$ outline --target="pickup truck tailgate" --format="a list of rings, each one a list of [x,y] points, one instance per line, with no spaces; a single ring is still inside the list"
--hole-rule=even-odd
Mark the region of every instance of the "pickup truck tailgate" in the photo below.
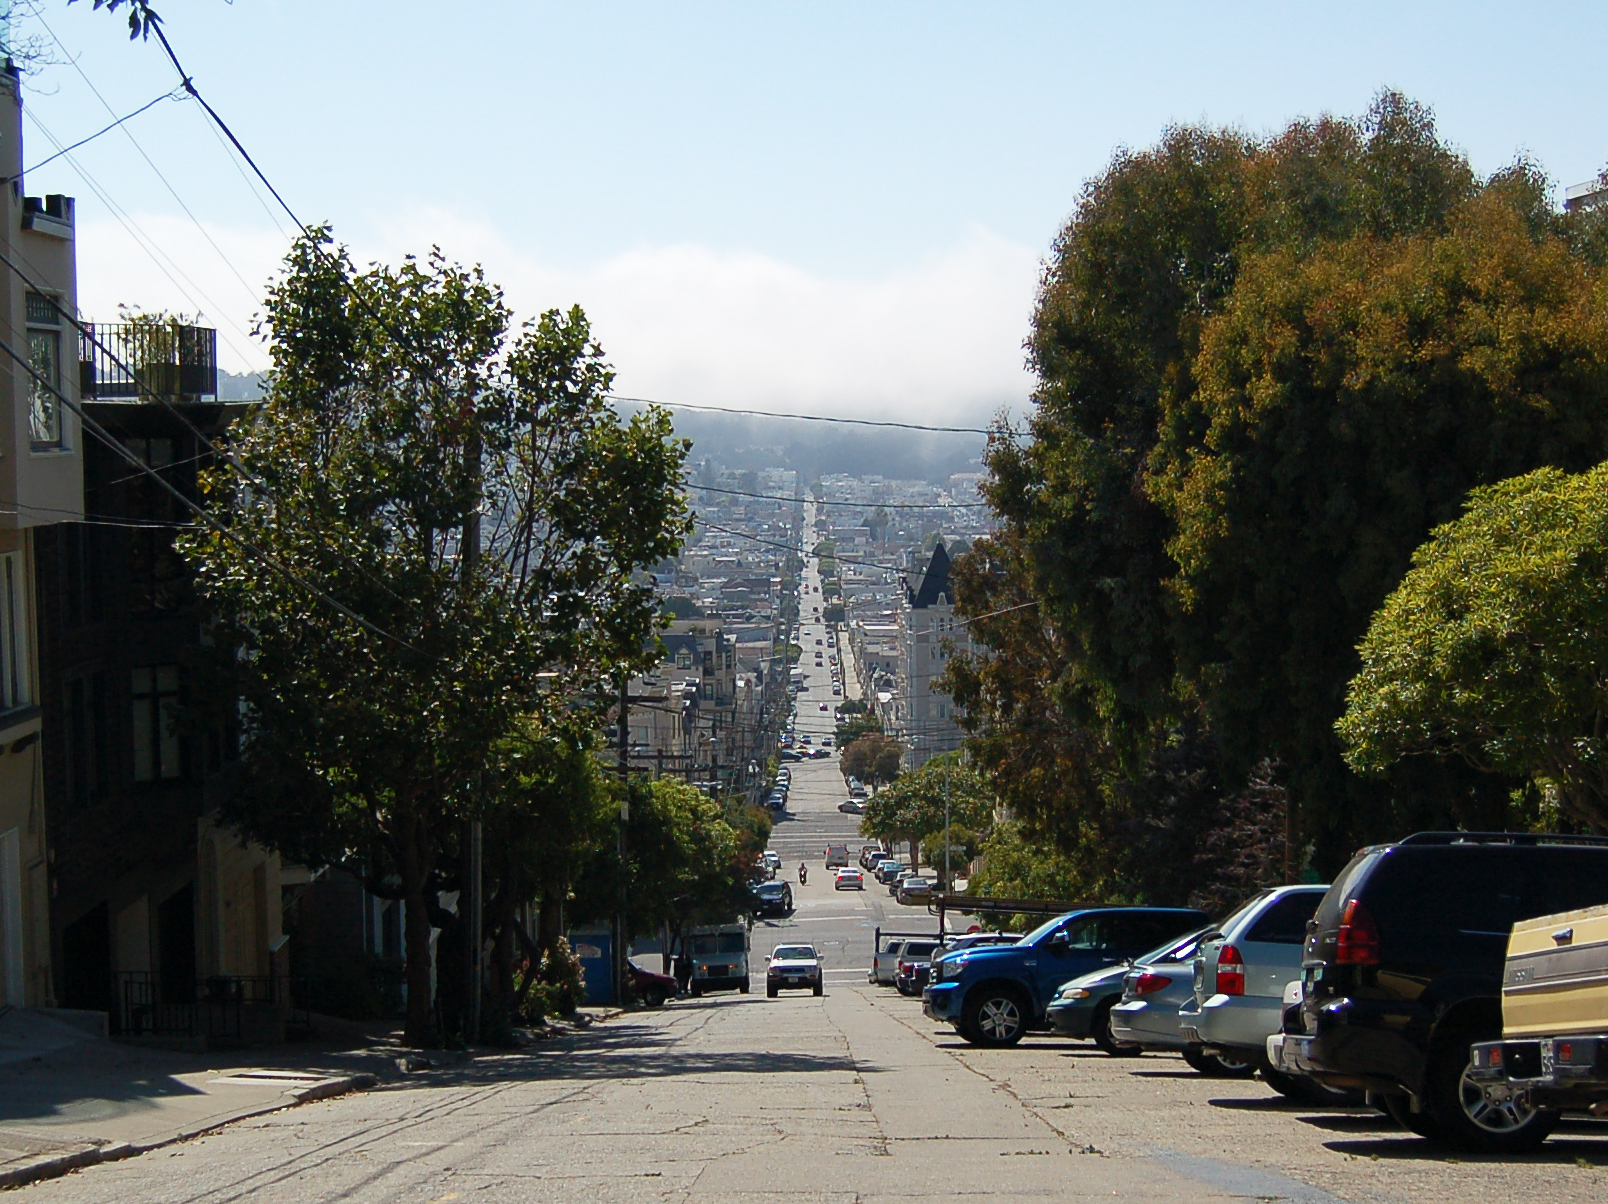
[[[1608,906],[1599,906],[1516,922],[1510,936],[1503,981],[1504,1036],[1508,1038],[1608,1031]]]

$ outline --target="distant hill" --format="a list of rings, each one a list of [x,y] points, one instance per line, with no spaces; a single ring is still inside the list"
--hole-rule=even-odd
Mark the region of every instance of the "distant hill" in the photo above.
[[[808,480],[826,473],[879,474],[888,478],[945,483],[951,474],[978,470],[985,443],[984,436],[912,431],[804,421],[678,411],[673,415],[676,433],[694,441],[689,460],[695,462],[707,456],[729,469],[744,470],[777,467],[797,470]]]
[[[261,373],[235,374],[220,370],[218,374],[218,400],[223,401],[243,401],[260,399],[263,394],[263,378]]]

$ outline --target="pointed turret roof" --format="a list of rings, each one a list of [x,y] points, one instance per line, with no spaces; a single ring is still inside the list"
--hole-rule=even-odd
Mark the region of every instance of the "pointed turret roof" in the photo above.
[[[951,560],[941,539],[935,546],[918,591],[910,592],[907,583],[910,604],[913,609],[926,609],[941,600],[954,602],[950,586],[950,576]]]

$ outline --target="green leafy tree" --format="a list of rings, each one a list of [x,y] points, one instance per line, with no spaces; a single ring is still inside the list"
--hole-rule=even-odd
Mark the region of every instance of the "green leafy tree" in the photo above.
[[[930,761],[921,768],[898,776],[892,783],[869,800],[860,824],[862,833],[871,838],[920,841],[942,832],[946,821],[946,799],[949,822],[985,833],[992,825],[995,797],[988,780],[973,768],[957,763],[953,754]]]
[[[1376,774],[1405,757],[1455,757],[1503,778],[1531,778],[1553,795],[1569,820],[1608,832],[1608,464],[1574,476],[1548,468],[1473,491],[1462,517],[1438,528],[1413,557],[1413,567],[1375,616],[1360,647],[1362,668],[1349,686],[1346,713],[1337,725],[1353,767]]]
[[[266,299],[264,325],[274,363],[265,398],[232,432],[230,457],[203,478],[208,501],[227,529],[195,531],[180,541],[216,623],[212,634],[229,690],[246,704],[245,787],[231,804],[230,818],[270,845],[319,862],[362,857],[393,872],[406,907],[408,1041],[431,1040],[431,900],[448,834],[484,808],[487,762],[521,716],[582,699],[596,684],[648,662],[656,618],[651,589],[632,575],[678,551],[686,521],[679,481],[684,450],[663,412],[648,411],[623,423],[606,400],[612,378],[581,311],[551,312],[510,338],[508,310],[481,272],[448,264],[441,256],[358,272],[322,229],[299,238]]]
[[[1362,120],[1299,122],[1264,140],[1230,130],[1172,128],[1154,149],[1123,153],[1084,192],[1043,277],[1028,350],[1039,380],[1027,440],[1002,428],[988,444],[986,495],[1001,525],[955,564],[958,605],[989,655],[952,660],[946,687],[965,708],[975,757],[1030,835],[1119,893],[1148,894],[1129,855],[1136,837],[1178,882],[1192,864],[1190,797],[1215,805],[1250,785],[1259,765],[1276,763],[1300,805],[1297,840],[1316,840],[1319,867],[1333,869],[1357,843],[1423,820],[1442,823],[1489,815],[1504,791],[1447,762],[1399,763],[1387,783],[1363,781],[1344,767],[1333,726],[1367,618],[1404,572],[1412,549],[1477,486],[1547,463],[1578,470],[1604,455],[1599,243],[1582,216],[1553,213],[1535,172],[1522,166],[1480,183],[1463,157],[1439,141],[1429,111],[1387,92]]]
[[[840,750],[840,769],[845,777],[855,777],[873,788],[893,781],[900,772],[904,748],[898,741],[877,732],[867,732]]]

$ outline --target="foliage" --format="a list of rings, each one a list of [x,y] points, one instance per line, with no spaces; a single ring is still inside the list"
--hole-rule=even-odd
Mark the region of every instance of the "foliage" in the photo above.
[[[982,846],[982,868],[970,880],[967,893],[978,898],[1043,899],[1073,902],[1096,898],[1105,903],[1125,902],[1121,896],[1103,894],[1084,880],[1077,868],[1054,849],[1033,839],[1019,821],[1008,820],[997,825]],[[984,921],[989,927],[1025,932],[1041,921],[1043,917],[1010,916],[988,918]]]
[[[959,607],[989,655],[953,659],[946,684],[965,709],[975,757],[1028,828],[1113,887],[1140,889],[1129,846],[1108,835],[1144,836],[1177,880],[1199,873],[1187,838],[1199,816],[1174,803],[1191,796],[1216,807],[1273,758],[1301,806],[1296,822],[1300,843],[1315,842],[1319,870],[1333,870],[1357,844],[1420,823],[1484,822],[1507,807],[1508,784],[1441,761],[1398,765],[1387,782],[1369,783],[1346,770],[1333,728],[1365,625],[1431,527],[1453,515],[1469,489],[1542,464],[1581,469],[1608,452],[1608,335],[1599,266],[1581,217],[1553,213],[1540,175],[1522,164],[1483,183],[1437,136],[1428,111],[1387,92],[1362,120],[1302,122],[1263,140],[1231,130],[1174,128],[1151,150],[1122,153],[1084,192],[1043,279],[1028,350],[1039,379],[1029,440],[1002,428],[989,442],[985,494],[1002,525],[954,565]],[[1195,786],[1165,776],[1186,749]]]
[[[548,1015],[572,1015],[585,999],[585,978],[583,965],[565,937],[559,937],[553,946],[543,951],[535,971],[535,981],[526,988],[525,977],[532,973],[531,963],[527,961],[521,965],[517,987],[522,999],[521,1018],[528,1023],[538,1024]]]
[[[160,28],[161,18],[150,6],[147,0],[93,0],[93,10],[99,10],[104,7],[109,13],[116,13],[118,9],[126,4],[128,8],[128,22],[130,30],[130,40],[147,39],[153,31],[161,37]],[[67,0],[71,4],[75,0]]]
[[[1376,774],[1405,756],[1457,756],[1482,770],[1533,779],[1555,795],[1569,820],[1608,832],[1608,484],[1608,464],[1574,476],[1547,468],[1473,491],[1463,516],[1438,528],[1414,555],[1412,569],[1375,616],[1361,645],[1362,668],[1349,687],[1347,711],[1338,724],[1352,766]]]
[[[846,717],[836,725],[835,738],[838,747],[843,750],[867,734],[882,734],[882,720],[876,713],[867,711],[862,702],[860,711],[850,711],[846,709],[854,700],[839,709],[839,714]]]
[[[840,768],[845,778],[854,777],[873,787],[891,782],[899,775],[904,749],[900,742],[873,730],[856,738],[840,750]]]
[[[967,827],[954,822],[948,830],[947,838],[943,829],[923,838],[920,843],[922,862],[942,872],[947,854],[951,869],[957,876],[982,850],[984,837]]]
[[[260,840],[308,862],[366,858],[376,875],[393,872],[408,906],[409,1041],[431,1039],[430,888],[456,825],[485,805],[483,774],[499,742],[532,710],[570,706],[599,680],[647,663],[656,617],[651,591],[632,574],[676,552],[686,523],[679,485],[683,451],[662,411],[621,421],[606,400],[612,378],[581,311],[550,312],[509,339],[509,312],[481,272],[431,258],[358,272],[322,229],[297,241],[264,305],[274,367],[265,398],[233,431],[230,458],[202,477],[207,499],[227,530],[193,530],[179,540],[212,613],[216,669],[247,712],[244,783],[227,817]]]
[[[866,837],[888,840],[922,840],[943,832],[947,810],[950,823],[985,833],[992,825],[995,800],[989,781],[970,766],[959,764],[954,756],[945,756],[901,776],[869,800],[859,826]]]

